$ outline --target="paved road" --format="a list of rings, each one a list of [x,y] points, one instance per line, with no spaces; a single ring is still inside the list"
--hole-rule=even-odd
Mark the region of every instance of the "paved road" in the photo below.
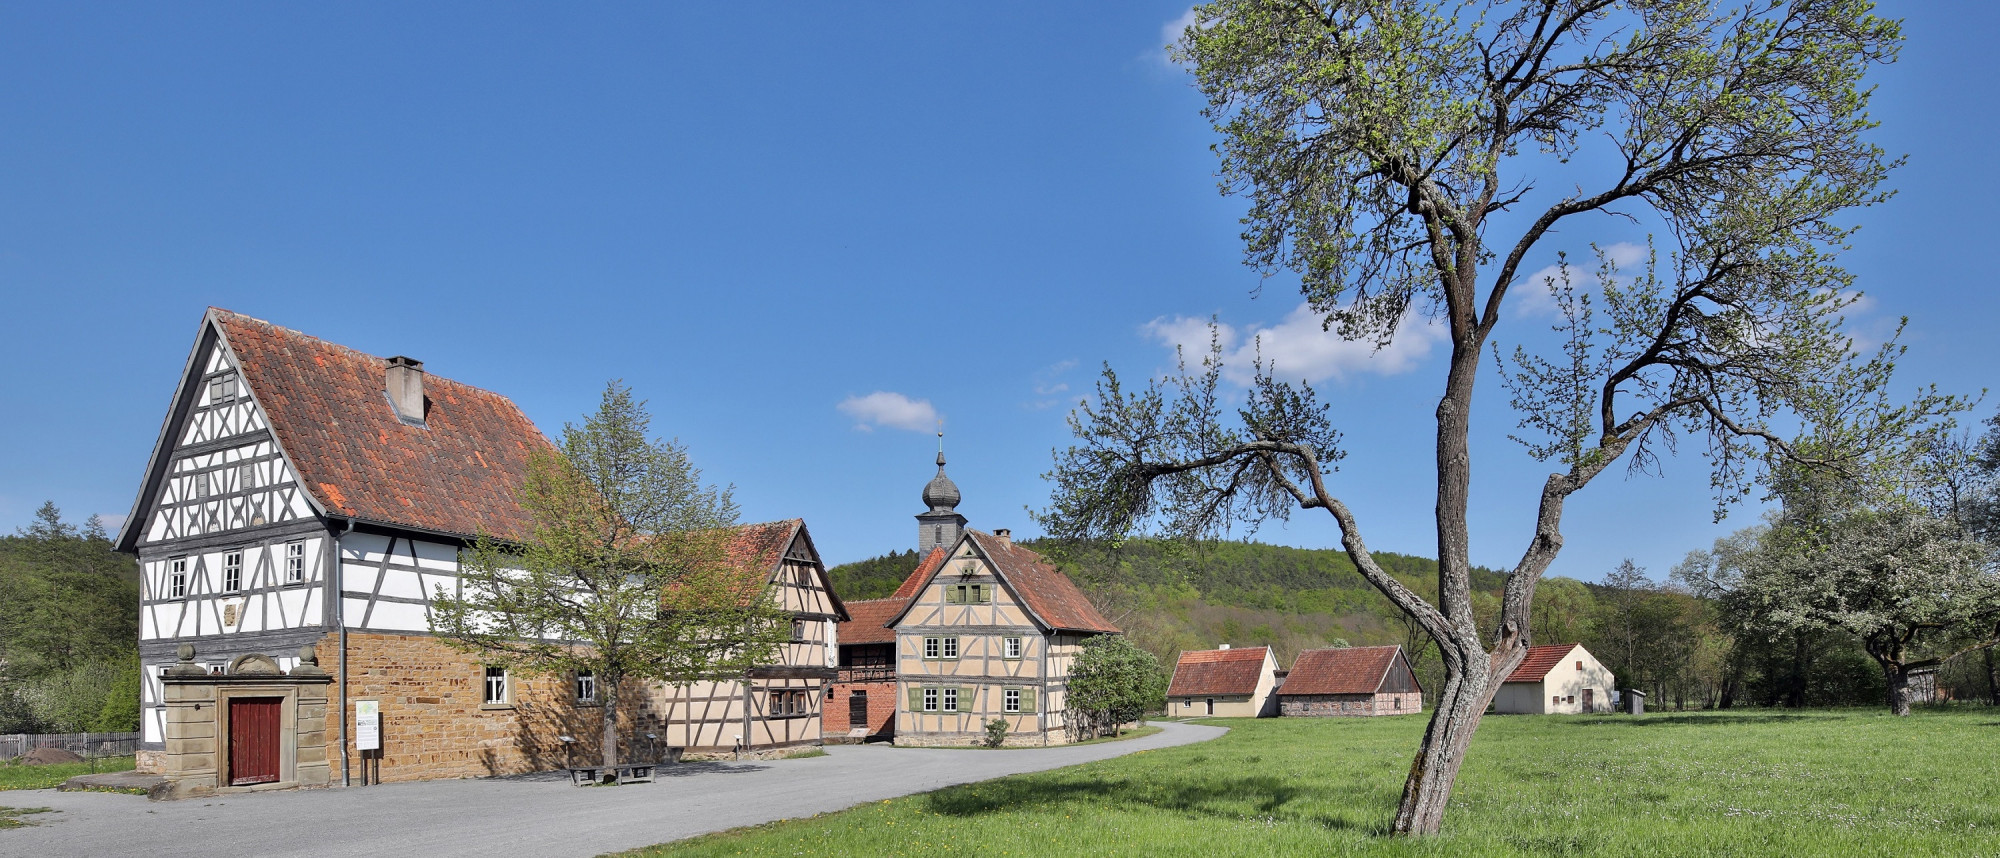
[[[1163,732],[1143,738],[1077,747],[995,751],[832,746],[827,757],[757,763],[683,764],[651,784],[612,788],[577,788],[550,777],[396,783],[377,787],[251,794],[174,802],[150,802],[142,797],[108,793],[0,792],[0,805],[53,808],[60,813],[36,814],[31,827],[0,831],[0,856],[147,856],[191,854],[262,856],[420,855],[425,856],[593,856],[741,826],[843,809],[852,805],[1008,775],[1050,769],[1216,738],[1224,728],[1165,722]]]

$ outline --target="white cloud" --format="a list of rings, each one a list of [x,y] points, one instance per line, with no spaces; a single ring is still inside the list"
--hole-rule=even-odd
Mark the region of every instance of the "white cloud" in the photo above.
[[[127,513],[98,513],[99,518],[102,525],[107,534],[115,536],[128,517]]]
[[[1225,378],[1245,386],[1254,378],[1254,362],[1260,355],[1277,378],[1317,383],[1331,378],[1343,380],[1358,374],[1396,375],[1410,370],[1427,357],[1434,345],[1446,339],[1445,329],[1412,309],[1406,313],[1391,344],[1378,350],[1372,340],[1349,340],[1322,328],[1323,317],[1303,302],[1276,325],[1237,327],[1217,323],[1212,330],[1208,321],[1186,317],[1162,317],[1143,326],[1146,334],[1170,346],[1178,346],[1191,367],[1197,367],[1210,348],[1212,335],[1222,351]]]
[[[1180,67],[1170,56],[1170,47],[1178,44],[1187,28],[1197,25],[1197,12],[1192,6],[1179,15],[1161,26],[1158,43],[1145,56],[1167,68],[1178,71]],[[1209,27],[1215,26],[1210,22]]]
[[[1595,256],[1591,254],[1583,264],[1548,265],[1515,282],[1508,297],[1514,317],[1551,316],[1559,312],[1553,292],[1561,286],[1566,270],[1569,285],[1580,290],[1589,290],[1597,284],[1598,274]],[[1616,264],[1622,272],[1631,272],[1647,258],[1648,248],[1623,241],[1602,247],[1604,254]]]
[[[877,391],[864,396],[850,396],[836,406],[839,411],[857,420],[855,428],[862,431],[871,431],[878,426],[921,432],[933,431],[938,425],[938,413],[928,400],[913,400],[901,393]]]
[[[1066,359],[1036,371],[1033,377],[1033,392],[1038,397],[1046,397],[1027,402],[1024,407],[1034,410],[1044,410],[1060,404],[1071,403],[1071,398],[1067,396],[1070,389],[1068,382],[1058,380],[1077,366],[1079,361],[1072,359]]]

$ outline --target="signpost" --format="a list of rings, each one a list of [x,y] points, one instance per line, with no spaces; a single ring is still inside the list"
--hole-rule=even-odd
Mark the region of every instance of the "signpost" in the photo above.
[[[358,750],[367,751],[380,749],[380,713],[379,702],[375,700],[360,700],[355,703],[356,744]]]

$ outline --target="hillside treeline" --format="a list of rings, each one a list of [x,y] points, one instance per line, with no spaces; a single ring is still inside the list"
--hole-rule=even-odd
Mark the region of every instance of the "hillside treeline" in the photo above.
[[[116,553],[96,516],[80,527],[64,521],[54,504],[44,504],[32,525],[0,539],[0,733],[58,733],[138,729],[139,665],[136,647],[139,616],[138,571],[133,558]]]
[[[1053,558],[1132,639],[1170,670],[1180,651],[1218,646],[1272,646],[1283,668],[1303,650],[1325,646],[1401,644],[1411,653],[1428,696],[1444,676],[1435,645],[1359,575],[1344,552],[1229,541],[1196,545],[1136,540],[1118,547],[1029,545]],[[1616,674],[1621,687],[1643,690],[1655,708],[1874,705],[1884,697],[1883,677],[1855,638],[1824,632],[1765,636],[1735,633],[1717,603],[1627,561],[1597,584],[1552,577],[1538,585],[1532,632],[1537,644],[1581,642]],[[845,600],[890,596],[919,560],[907,550],[829,569],[837,591]],[[1992,699],[1993,683],[1983,661],[1975,657],[1947,665],[1939,674],[1940,688],[1956,699]],[[1377,559],[1407,585],[1430,598],[1436,591],[1434,560],[1382,552]],[[1474,574],[1474,608],[1481,629],[1494,629],[1504,573],[1478,568]]]

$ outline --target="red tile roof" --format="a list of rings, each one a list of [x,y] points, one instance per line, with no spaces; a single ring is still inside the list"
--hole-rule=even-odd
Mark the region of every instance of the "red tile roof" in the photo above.
[[[802,519],[793,519],[736,526],[727,548],[731,563],[748,574],[757,574],[766,581],[782,562],[786,550],[792,543],[798,530],[804,525]]]
[[[933,573],[942,566],[949,549],[945,546],[935,546],[920,562],[917,567],[902,583],[890,598],[905,601],[914,598],[922,589]]]
[[[1039,554],[1015,543],[977,530],[967,529],[966,533],[997,569],[1003,582],[1010,586],[1033,615],[1049,628],[1057,630],[1105,633],[1123,633],[1120,629],[1101,614],[1069,577],[1051,565]]]
[[[1574,643],[1530,647],[1522,663],[1506,678],[1503,682],[1540,682],[1557,666],[1564,662],[1569,653],[1580,645]]]
[[[892,643],[896,640],[896,631],[886,625],[907,603],[907,599],[889,599],[865,600],[846,603],[850,621],[840,623],[837,633],[837,640],[840,645]]]
[[[1168,697],[1210,695],[1252,695],[1262,678],[1264,664],[1269,651],[1267,646],[1197,651],[1184,651],[1180,655],[1167,693]]]
[[[386,396],[386,360],[227,310],[211,308],[208,314],[239,363],[240,372],[309,493],[329,515],[459,535],[526,536],[531,520],[516,500],[531,452],[554,450],[553,445],[507,397],[431,374],[424,376],[424,392],[429,404],[423,427],[402,422]]]
[[[1387,646],[1332,648],[1310,650],[1300,653],[1279,691],[1279,695],[1326,694],[1374,694],[1381,688],[1401,650],[1400,646]]]

